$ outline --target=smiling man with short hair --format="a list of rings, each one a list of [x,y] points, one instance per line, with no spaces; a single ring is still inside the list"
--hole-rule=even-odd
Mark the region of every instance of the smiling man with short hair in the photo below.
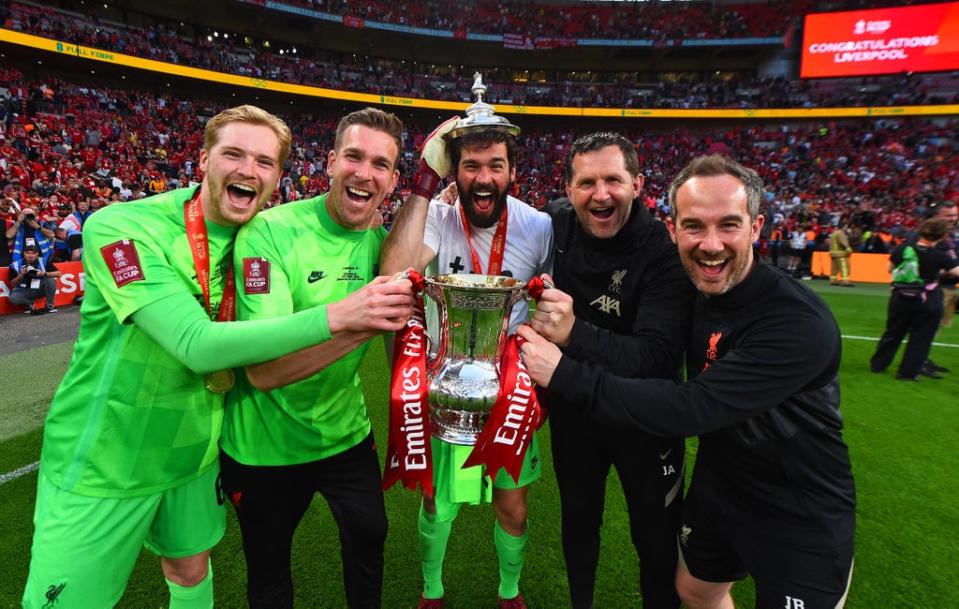
[[[238,227],[252,219],[277,186],[290,145],[291,133],[282,120],[256,107],[245,105],[222,111],[207,123],[199,164],[205,175],[199,187],[174,190],[141,201],[109,207],[91,216],[84,224],[86,287],[78,338],[70,366],[53,400],[44,427],[30,571],[23,599],[24,607],[113,607],[119,600],[142,547],[159,555],[170,593],[170,609],[208,609],[214,604],[209,552],[225,531],[225,514],[218,488],[217,443],[224,410],[223,394],[233,382],[232,368],[266,361],[338,338],[325,306],[317,306],[281,318],[248,322],[214,323],[233,320],[232,246]]]
[[[552,217],[555,246],[553,281],[557,289],[544,290],[532,318],[531,327],[562,347],[571,359],[625,376],[644,378],[678,378],[693,293],[664,225],[649,214],[641,196],[644,181],[634,143],[614,132],[597,132],[578,137],[566,152],[566,199],[555,200],[545,208]],[[640,560],[640,587],[645,608],[672,609],[680,605],[671,580],[678,559],[675,538],[681,510],[684,455],[681,437],[661,438],[639,430],[603,424],[588,417],[577,400],[563,391],[540,391],[549,411],[553,459],[562,507],[562,540],[573,609],[592,608],[609,469],[616,468],[629,514],[630,536]]]
[[[328,501],[339,529],[347,605],[350,609],[379,607],[387,523],[375,444],[357,371],[372,338],[380,333],[400,330],[412,312],[411,283],[377,277],[380,247],[386,236],[384,228],[368,229],[382,202],[396,188],[403,124],[395,115],[371,107],[345,115],[338,125],[334,148],[327,157],[331,184],[329,193],[267,210],[238,233],[234,257],[238,286],[238,319],[271,319],[325,304],[331,341],[289,356],[246,367],[228,400],[222,436],[223,488],[234,504],[242,532],[248,573],[247,596],[250,608],[292,608],[294,596],[289,556],[294,532],[317,491]]]
[[[608,426],[638,429],[661,436],[700,435],[695,468],[685,501],[679,539],[682,559],[675,578],[679,595],[690,609],[732,609],[732,583],[751,574],[756,584],[756,607],[843,607],[851,580],[855,521],[855,489],[839,406],[840,333],[830,309],[817,295],[786,275],[754,259],[752,246],[764,221],[759,209],[764,187],[757,173],[721,155],[696,158],[673,180],[669,193],[672,215],[669,229],[687,273],[702,294],[693,314],[686,357],[687,381],[625,378],[571,358],[531,328],[518,331],[528,342],[521,348],[530,376],[541,385],[581,403],[586,416]]]

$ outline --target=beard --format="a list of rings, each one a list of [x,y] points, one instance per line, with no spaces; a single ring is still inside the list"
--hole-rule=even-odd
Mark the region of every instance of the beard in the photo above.
[[[478,186],[474,183],[471,190],[464,189],[458,179],[456,182],[458,194],[469,223],[478,228],[489,228],[496,224],[500,218],[506,206],[508,193],[511,183],[502,191],[498,190],[494,184]],[[488,191],[492,192],[493,205],[488,213],[481,212],[476,209],[474,196],[476,191]]]

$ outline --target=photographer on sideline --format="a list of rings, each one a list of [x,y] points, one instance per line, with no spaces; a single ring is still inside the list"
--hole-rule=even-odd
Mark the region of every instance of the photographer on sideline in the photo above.
[[[54,306],[54,299],[56,292],[56,278],[61,275],[52,262],[45,264],[41,258],[39,247],[35,245],[28,245],[23,248],[22,258],[10,264],[11,277],[9,283],[13,288],[9,296],[10,303],[14,305],[28,307],[26,311],[36,314],[51,313],[58,311]],[[33,309],[34,302],[41,297],[46,297],[46,308],[37,310]]]

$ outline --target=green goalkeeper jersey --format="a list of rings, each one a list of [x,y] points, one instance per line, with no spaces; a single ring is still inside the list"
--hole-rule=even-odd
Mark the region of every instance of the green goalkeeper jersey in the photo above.
[[[239,231],[234,254],[238,293],[237,315],[239,320],[271,318],[288,314],[321,304],[339,301],[376,277],[380,248],[387,232],[383,229],[354,231],[335,224],[326,208],[327,195],[275,207],[262,213]],[[368,341],[310,378],[267,392],[261,392],[252,387],[245,374],[239,374],[237,384],[228,396],[221,445],[222,449],[236,461],[249,465],[283,465],[304,463],[330,457],[356,445],[370,433],[370,426],[358,374],[359,365],[369,345]]]
[[[84,226],[85,295],[78,338],[69,368],[56,393],[45,422],[41,470],[59,488],[90,496],[121,497],[151,494],[193,479],[217,460],[217,439],[223,419],[224,397],[206,391],[202,376],[188,369],[129,319],[136,311],[175,293],[189,292],[203,306],[202,295],[184,225],[184,204],[193,196],[195,188],[175,190],[136,202],[112,205],[92,215]],[[210,257],[210,289],[213,312],[218,309],[236,230],[207,222]]]

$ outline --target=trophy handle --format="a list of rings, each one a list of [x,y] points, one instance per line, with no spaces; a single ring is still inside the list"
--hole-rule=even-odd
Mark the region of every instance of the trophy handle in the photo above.
[[[424,292],[437,305],[439,330],[438,343],[438,348],[435,355],[431,355],[432,351],[432,346],[430,337],[428,332],[423,333],[427,338],[426,349],[426,369],[428,378],[433,378],[439,370],[442,363],[445,359],[448,341],[448,335],[447,312],[445,303],[441,289],[436,286],[428,283]]]

